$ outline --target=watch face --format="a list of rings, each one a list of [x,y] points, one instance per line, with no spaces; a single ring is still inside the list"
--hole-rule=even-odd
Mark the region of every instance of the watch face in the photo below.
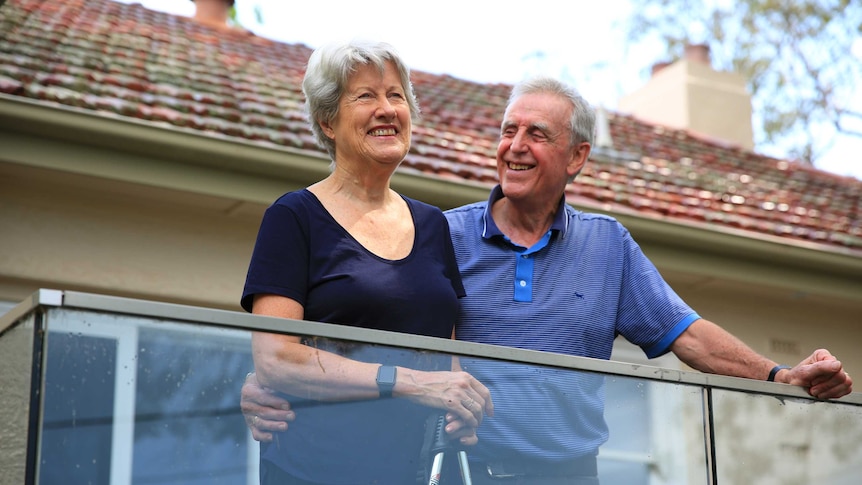
[[[377,376],[377,381],[378,385],[385,385],[392,386],[395,384],[396,374],[396,368],[393,366],[386,366],[384,365],[379,368]]]

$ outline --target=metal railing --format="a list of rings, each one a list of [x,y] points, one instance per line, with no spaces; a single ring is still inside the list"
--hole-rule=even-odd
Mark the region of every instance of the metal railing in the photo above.
[[[553,389],[557,392],[539,409],[529,408],[538,401],[527,400],[522,413],[487,418],[488,426],[541,427],[543,414],[553,407],[569,405],[594,390],[598,395],[586,404],[601,408],[592,438],[600,441],[598,460],[601,483],[654,484],[762,484],[857,483],[862,470],[862,394],[856,393],[836,401],[819,401],[792,386],[628,363],[593,359],[312,322],[280,319],[233,312],[74,292],[41,290],[0,318],[0,339],[3,437],[0,441],[0,484],[108,483],[113,485],[188,483],[226,484],[257,483],[258,444],[251,439],[239,409],[240,386],[253,366],[250,354],[251,331],[284,333],[349,344],[352,354],[372,358],[378,352],[420,353],[431,356],[457,356],[470,365],[495,366],[505,389]],[[516,401],[512,395],[495,395],[495,402]],[[314,406],[312,401],[296,402],[300,420],[302,406]],[[575,424],[557,433],[577,433]]]

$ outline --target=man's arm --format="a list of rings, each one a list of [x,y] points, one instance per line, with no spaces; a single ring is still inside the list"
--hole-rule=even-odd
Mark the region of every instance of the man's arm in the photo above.
[[[733,335],[710,321],[699,319],[686,329],[671,345],[671,350],[678,358],[691,367],[702,372],[755,379],[765,380],[777,363],[759,354]],[[777,371],[774,381],[803,387],[814,397],[821,399],[837,398],[852,392],[852,379],[843,369],[842,364],[827,350],[820,348],[794,367]]]

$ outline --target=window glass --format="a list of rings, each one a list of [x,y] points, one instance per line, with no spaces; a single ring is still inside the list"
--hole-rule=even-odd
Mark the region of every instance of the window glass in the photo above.
[[[240,388],[248,371],[253,369],[250,353],[249,333],[195,325],[150,321],[135,317],[56,309],[50,313],[45,374],[45,403],[43,413],[39,484],[45,485],[81,483],[122,485],[129,484],[233,484],[256,483],[257,445],[252,442],[239,408]]]
[[[45,485],[64,485],[72,483],[88,484],[109,483],[112,447],[113,403],[115,392],[114,374],[117,344],[114,339],[59,332],[51,332],[47,338],[48,364],[45,375],[45,399],[40,458],[40,484]]]
[[[142,328],[139,335],[138,370],[135,405],[133,484],[173,483],[225,485],[243,483],[247,474],[247,430],[239,408],[240,390],[247,372],[253,370],[248,339],[232,340],[222,336],[178,330],[166,331],[156,328]]]

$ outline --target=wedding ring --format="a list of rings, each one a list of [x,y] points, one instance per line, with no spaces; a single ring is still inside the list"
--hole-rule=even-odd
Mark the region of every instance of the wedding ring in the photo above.
[[[252,422],[252,426],[256,428],[259,420],[259,416],[258,415],[254,415]]]
[[[471,398],[467,401],[463,401],[462,399],[462,405],[469,410],[473,411],[472,410],[473,406],[475,403],[475,401]]]

